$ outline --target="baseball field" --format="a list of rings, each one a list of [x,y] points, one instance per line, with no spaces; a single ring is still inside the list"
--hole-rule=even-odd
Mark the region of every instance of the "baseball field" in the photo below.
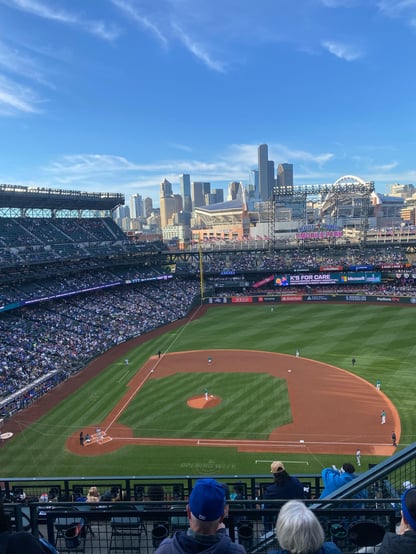
[[[363,305],[278,304],[246,306],[240,305],[201,308],[188,320],[118,346],[25,411],[6,421],[3,431],[11,431],[15,434],[0,447],[1,477],[220,474],[267,473],[271,459],[282,459],[291,473],[316,473],[324,466],[355,460],[355,450],[360,447],[363,467],[394,454],[390,433],[396,432],[400,447],[415,441],[414,380],[416,347],[413,326],[416,313],[410,306]],[[92,434],[92,443],[79,445],[79,431]],[[380,414],[383,409],[387,414],[387,423],[381,426]],[[376,380],[381,381],[381,392],[375,389]]]

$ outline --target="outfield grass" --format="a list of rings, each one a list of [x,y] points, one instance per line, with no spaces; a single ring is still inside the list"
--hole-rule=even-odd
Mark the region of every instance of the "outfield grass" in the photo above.
[[[274,306],[274,312],[267,306],[222,306],[210,308],[204,317],[146,343],[128,353],[130,371],[140,366],[160,349],[162,352],[204,349],[242,348],[294,354],[298,348],[301,356],[325,362],[352,371],[372,383],[380,378],[383,392],[388,395],[399,411],[402,425],[401,445],[413,442],[416,428],[414,417],[414,392],[416,348],[413,328],[416,312],[408,306],[295,304]],[[123,395],[131,374],[124,367],[124,358],[113,364],[36,423],[6,443],[0,450],[1,477],[21,476],[142,475],[268,473],[268,461],[276,457],[272,454],[240,453],[231,448],[128,446],[117,452],[95,457],[84,457],[73,455],[65,449],[66,438],[74,432],[102,421],[110,409]],[[123,423],[139,419],[132,414],[139,409],[142,420],[141,429],[135,428],[135,432],[152,434],[156,428],[161,432],[168,427],[176,433],[184,426],[184,413],[149,415],[158,393],[154,384],[149,382],[141,394],[123,415]],[[284,460],[292,473],[310,473],[319,471],[323,466],[344,461],[346,457],[279,454],[278,458]],[[204,421],[195,421],[195,425],[210,425],[210,432],[220,428],[226,434],[234,426],[251,424],[256,426],[253,432],[267,432],[267,426],[263,429],[246,414],[231,417],[215,408],[209,410],[218,421],[209,423],[204,413]],[[261,394],[252,397],[258,411],[268,405]],[[177,375],[171,379],[184,388],[188,377]],[[362,456],[363,467],[379,459]],[[235,382],[230,394],[239,394]],[[268,380],[266,376],[262,382],[266,393]],[[352,356],[358,361],[353,369],[351,362]],[[196,428],[185,430],[192,435]],[[228,386],[226,379],[221,386]],[[22,429],[26,425],[22,417]],[[193,379],[202,379],[195,374]]]

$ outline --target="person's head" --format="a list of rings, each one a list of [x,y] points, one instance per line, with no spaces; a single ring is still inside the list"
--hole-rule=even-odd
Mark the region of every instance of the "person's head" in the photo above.
[[[342,465],[342,468],[345,473],[353,474],[355,471],[354,465],[348,462],[347,462]]]
[[[223,485],[211,478],[205,478],[197,480],[189,498],[189,502],[187,506],[188,517],[190,521],[190,525],[192,529],[202,534],[214,534],[218,527],[218,525],[223,519],[226,507],[226,491]]]
[[[288,479],[288,474],[286,470],[285,469],[284,464],[280,461],[275,461],[271,463],[271,473],[273,474],[276,485]]]
[[[284,504],[279,513],[276,525],[276,535],[281,548],[293,554],[305,554],[318,551],[324,543],[325,539],[324,532],[319,521],[312,511],[304,505],[301,501],[295,500],[291,500]]]
[[[416,487],[412,487],[407,489],[403,494],[401,499],[402,511],[402,517],[405,523],[414,531],[416,531]]]
[[[98,491],[97,487],[93,486],[89,488],[88,495],[88,496],[95,497],[99,497],[100,495],[99,491]]]

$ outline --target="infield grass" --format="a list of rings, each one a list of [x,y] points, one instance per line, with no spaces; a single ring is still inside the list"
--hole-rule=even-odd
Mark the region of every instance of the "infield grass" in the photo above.
[[[23,415],[19,416],[23,431],[8,441],[0,450],[1,477],[100,475],[148,475],[203,474],[268,473],[268,462],[276,457],[273,453],[239,453],[233,448],[127,446],[114,453],[93,457],[81,457],[68,452],[65,447],[67,436],[86,427],[98,424],[123,395],[134,371],[159,350],[163,352],[205,349],[252,349],[293,354],[298,348],[302,357],[318,360],[350,371],[373,383],[380,378],[383,392],[388,395],[399,411],[402,427],[401,446],[415,441],[414,399],[416,346],[414,338],[415,310],[407,306],[365,305],[275,304],[273,313],[270,306],[222,306],[210,308],[204,316],[130,351],[33,425],[27,427]],[[268,377],[261,378],[261,390],[247,382],[241,384],[244,391],[250,390],[254,412],[250,415],[243,413],[229,415],[227,410],[212,408],[189,425],[189,412],[178,410],[174,413],[165,411],[173,384],[178,387],[175,394],[187,396],[194,385],[199,391],[205,387],[200,374],[189,376],[180,374],[166,380],[171,385],[158,390],[152,379],[123,414],[122,423],[133,423],[135,434],[155,435],[155,431],[165,435],[167,429],[171,436],[191,436],[199,426],[216,435],[227,439],[230,432],[258,433],[268,433],[269,418],[278,417],[270,403]],[[278,458],[286,462],[291,473],[317,473],[323,466],[342,463],[346,457],[286,454],[279,454]],[[242,394],[238,379],[230,386],[227,378],[219,384],[230,396]],[[362,456],[363,467],[380,459]],[[155,412],[156,399],[161,396],[165,399]],[[126,357],[130,360],[129,367],[123,363]],[[352,356],[358,361],[352,368]],[[285,396],[283,389],[274,392]],[[287,410],[284,419],[291,416]]]

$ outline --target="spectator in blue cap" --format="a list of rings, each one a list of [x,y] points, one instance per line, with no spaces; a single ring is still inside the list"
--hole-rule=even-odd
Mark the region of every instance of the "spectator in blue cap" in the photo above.
[[[379,554],[404,554],[416,552],[416,486],[406,490],[401,497],[401,520],[400,525],[396,533],[387,532],[384,537],[379,550]]]
[[[189,502],[187,506],[187,516],[189,520],[189,529],[185,531],[177,531],[172,537],[164,539],[154,554],[214,554],[218,553],[245,554],[245,548],[232,542],[228,535],[222,532],[218,532],[222,525],[226,507],[225,487],[215,480],[210,478],[204,478],[197,481],[189,497]]]

